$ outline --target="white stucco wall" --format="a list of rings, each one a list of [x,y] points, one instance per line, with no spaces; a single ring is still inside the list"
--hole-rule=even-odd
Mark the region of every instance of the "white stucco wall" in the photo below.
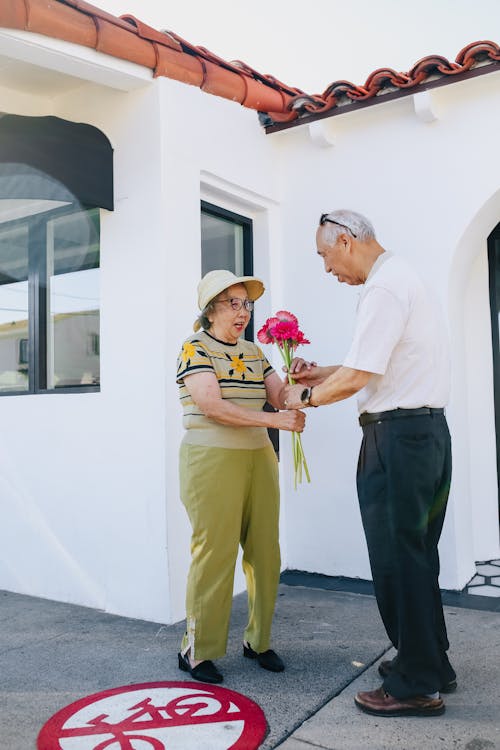
[[[453,433],[455,468],[449,509],[441,546],[443,588],[462,588],[474,573],[474,560],[498,557],[498,518],[489,303],[486,272],[486,237],[500,220],[500,206],[497,199],[499,154],[494,146],[500,118],[499,73],[433,91],[432,100],[438,119],[424,124],[415,115],[412,97],[323,121],[324,134],[336,144],[328,149],[313,145],[307,126],[275,135],[290,156],[283,162],[284,202],[284,244],[294,255],[294,262],[284,268],[286,293],[313,343],[307,354],[321,362],[340,363],[347,350],[354,318],[357,290],[339,287],[334,279],[324,277],[320,260],[314,257],[313,240],[320,212],[348,206],[371,217],[383,246],[408,258],[435,289],[448,316],[453,350],[453,391],[448,413]],[[288,565],[338,575],[370,577],[358,514],[354,482],[355,462],[361,434],[356,424],[353,404],[346,403],[310,414],[306,442],[315,483],[299,498],[291,499],[287,513]]]
[[[256,325],[269,314],[279,295],[279,284],[274,285],[274,279],[278,276],[274,248],[279,248],[279,239],[274,239],[279,232],[277,161],[274,147],[256,124],[256,114],[221,99],[207,96],[198,90],[172,81],[162,79],[159,83],[164,109],[165,169],[165,194],[164,207],[167,223],[166,249],[170,271],[166,290],[169,306],[166,330],[167,342],[166,381],[167,457],[166,461],[170,587],[171,606],[178,620],[184,613],[185,584],[189,560],[189,529],[184,509],[179,500],[177,468],[178,447],[182,437],[181,414],[175,377],[175,359],[183,339],[190,334],[196,314],[196,289],[201,272],[200,198],[251,218],[254,223],[254,273],[263,278],[268,290],[256,315]],[[237,592],[243,588],[244,581],[238,564],[235,585]]]
[[[313,345],[303,353],[324,362],[340,362],[349,347],[358,292],[325,277],[314,249],[314,233],[319,213],[337,206],[352,206],[373,218],[382,245],[409,258],[438,294],[449,322],[454,364],[453,391],[448,413],[453,434],[455,470],[448,515],[441,546],[443,587],[461,589],[474,574],[474,561],[499,556],[492,360],[486,261],[486,237],[500,220],[498,158],[489,145],[495,142],[500,110],[498,103],[499,73],[434,91],[430,101],[439,119],[426,124],[415,116],[413,97],[324,121],[325,134],[337,144],[330,149],[316,146],[305,127],[266,137],[274,150],[256,140],[250,166],[246,162],[239,143],[232,145],[221,127],[216,138],[210,126],[212,119],[204,118],[206,143],[200,133],[203,196],[253,217],[264,232],[256,238],[256,271],[271,282],[270,293],[256,311],[256,324],[270,312],[285,306],[297,313]],[[308,427],[303,439],[314,483],[292,490],[288,436],[282,436],[282,478],[284,566],[332,575],[371,578],[355,493],[355,468],[361,432],[357,425],[354,399],[322,410],[308,412]],[[234,127],[242,136],[248,113],[232,115],[231,104],[211,99],[205,110],[219,113],[225,125],[234,116]],[[234,147],[234,159],[228,170],[220,153]],[[255,166],[264,180],[255,188]],[[270,159],[274,165],[272,177],[264,171]],[[242,183],[256,194],[244,196]],[[193,243],[193,252],[198,259],[198,245]]]
[[[493,389],[493,369],[488,277],[487,243],[483,244],[470,267],[470,277],[464,302],[464,329],[466,349],[467,403],[469,424],[468,428],[470,465],[470,481],[469,486],[472,520],[474,560],[496,559],[498,553],[498,512],[494,501],[498,491],[496,465],[496,452]]]
[[[157,154],[161,146],[158,88],[154,86],[128,94],[89,84],[38,105],[36,99],[25,107],[12,107],[6,96],[2,109],[21,114],[51,114],[96,125],[108,136],[115,150],[115,212],[101,211],[101,393],[36,395],[4,397],[1,401],[3,420],[2,480],[7,484],[1,500],[6,508],[2,530],[1,587],[160,621],[171,619],[168,592],[168,566],[166,544],[164,383],[167,256],[164,252],[165,222],[162,206],[162,166]]]
[[[3,397],[2,523],[0,534],[0,588],[83,604],[112,612],[164,622],[183,617],[185,584],[189,558],[189,526],[178,494],[177,457],[182,431],[174,364],[182,339],[189,335],[196,312],[196,287],[201,271],[200,228],[200,197],[252,217],[255,227],[255,270],[271,285],[270,238],[277,233],[277,183],[272,144],[258,127],[254,113],[165,78],[126,92],[96,83],[83,83],[67,90],[54,79],[54,89],[64,92],[51,97],[0,89],[0,110],[20,115],[53,115],[97,126],[111,141],[114,151],[115,211],[101,211],[101,392],[86,394],[60,394]],[[244,580],[239,572],[234,588],[241,590]],[[272,312],[269,295],[266,314]]]
[[[131,68],[113,85],[95,68],[101,56],[92,52],[92,81],[50,97],[0,87],[0,111],[31,115],[50,114],[98,126],[112,142],[115,156],[115,212],[101,211],[101,393],[2,397],[0,588],[74,602],[165,623],[183,617],[185,580],[189,561],[189,526],[178,496],[177,452],[183,429],[173,368],[180,343],[192,328],[200,269],[200,197],[249,217],[254,221],[254,272],[264,279],[268,291],[255,310],[256,331],[266,317],[282,307],[294,310],[312,344],[302,353],[325,364],[343,361],[354,325],[357,292],[325,276],[313,246],[319,213],[337,207],[353,207],[372,218],[383,246],[410,259],[436,289],[449,319],[454,364],[453,391],[449,412],[455,451],[455,470],[449,510],[441,547],[443,587],[460,589],[473,574],[475,560],[499,556],[491,350],[487,288],[486,237],[500,219],[499,155],[495,147],[500,117],[500,73],[445,87],[432,93],[438,119],[428,125],[416,118],[411,97],[323,121],[322,129],[336,145],[323,148],[311,140],[307,125],[267,137],[253,112],[174,81],[139,79],[127,89]],[[355,492],[355,467],[361,435],[354,400],[309,412],[304,444],[313,482],[293,491],[288,435],[282,435],[282,549],[284,566],[331,575],[371,578]],[[238,573],[236,591],[244,583]]]

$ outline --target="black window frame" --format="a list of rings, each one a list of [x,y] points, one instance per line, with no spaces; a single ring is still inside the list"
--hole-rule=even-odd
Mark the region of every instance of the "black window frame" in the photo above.
[[[95,206],[87,206],[76,202],[56,208],[52,208],[29,216],[21,217],[10,222],[5,222],[2,226],[24,225],[28,222],[28,332],[28,389],[18,389],[0,390],[0,397],[27,395],[100,392],[101,388],[100,383],[47,388],[47,253],[38,253],[38,247],[46,247],[46,234],[48,222],[61,216],[90,211],[97,211],[99,236],[100,240],[100,209]],[[95,268],[93,264],[78,269]],[[43,232],[43,239],[39,236]]]
[[[205,213],[218,218],[222,218],[228,220],[241,226],[243,230],[243,276],[249,276],[253,275],[253,221],[247,217],[203,200],[201,200],[201,212]],[[279,459],[279,430],[273,428],[269,428],[268,433],[276,453]],[[249,324],[246,329],[244,338],[249,341],[254,341],[254,318],[252,314]],[[264,410],[272,412],[277,411],[272,405],[267,402],[264,406]]]
[[[488,249],[489,288],[491,321],[493,364],[494,398],[496,441],[498,497],[499,516],[500,514],[500,333],[499,326],[500,304],[497,294],[497,289],[500,284],[500,222],[489,235],[487,244]]]
[[[203,200],[201,200],[201,212],[219,218],[227,220],[242,227],[243,243],[243,275],[248,276],[253,275],[253,223],[251,219],[235,212],[229,210]],[[254,341],[254,325],[253,314],[245,331],[245,340]]]

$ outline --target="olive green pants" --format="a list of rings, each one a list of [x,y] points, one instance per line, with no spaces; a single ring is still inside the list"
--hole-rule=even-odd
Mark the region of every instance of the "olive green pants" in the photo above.
[[[234,573],[239,543],[243,550],[243,563],[248,595],[248,623],[243,637],[258,653],[269,649],[271,628],[280,572],[279,529],[279,492],[277,458],[271,445],[255,450],[216,448],[182,444],[180,451],[180,494],[192,526],[191,550],[192,560],[188,577],[186,600],[187,631],[181,649],[191,648],[191,658],[199,660],[220,658],[225,654],[232,601]]]

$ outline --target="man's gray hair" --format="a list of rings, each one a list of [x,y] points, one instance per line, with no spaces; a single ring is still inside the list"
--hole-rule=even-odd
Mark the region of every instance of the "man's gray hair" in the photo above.
[[[372,239],[376,239],[374,227],[366,217],[356,212],[349,210],[335,210],[322,215],[324,223],[322,225],[324,241],[329,245],[334,245],[337,240],[339,235],[347,230],[349,234],[361,241],[366,241]]]

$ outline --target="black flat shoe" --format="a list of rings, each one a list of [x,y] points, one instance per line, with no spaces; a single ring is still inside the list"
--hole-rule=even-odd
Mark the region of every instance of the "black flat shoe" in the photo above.
[[[281,658],[271,649],[261,653],[258,653],[253,650],[250,645],[243,644],[243,653],[244,657],[257,660],[260,666],[265,669],[274,672],[284,672],[285,666]]]
[[[381,676],[385,678],[391,673],[392,669],[392,661],[388,660],[381,662],[378,667],[378,671]],[[456,679],[448,682],[442,685],[439,690],[440,693],[451,693],[457,690],[457,683]]]
[[[183,656],[179,651],[178,656],[178,665],[181,670],[189,673],[195,679],[203,682],[215,684],[223,682],[223,676],[211,660],[204,660],[194,667],[191,667],[188,656]]]

